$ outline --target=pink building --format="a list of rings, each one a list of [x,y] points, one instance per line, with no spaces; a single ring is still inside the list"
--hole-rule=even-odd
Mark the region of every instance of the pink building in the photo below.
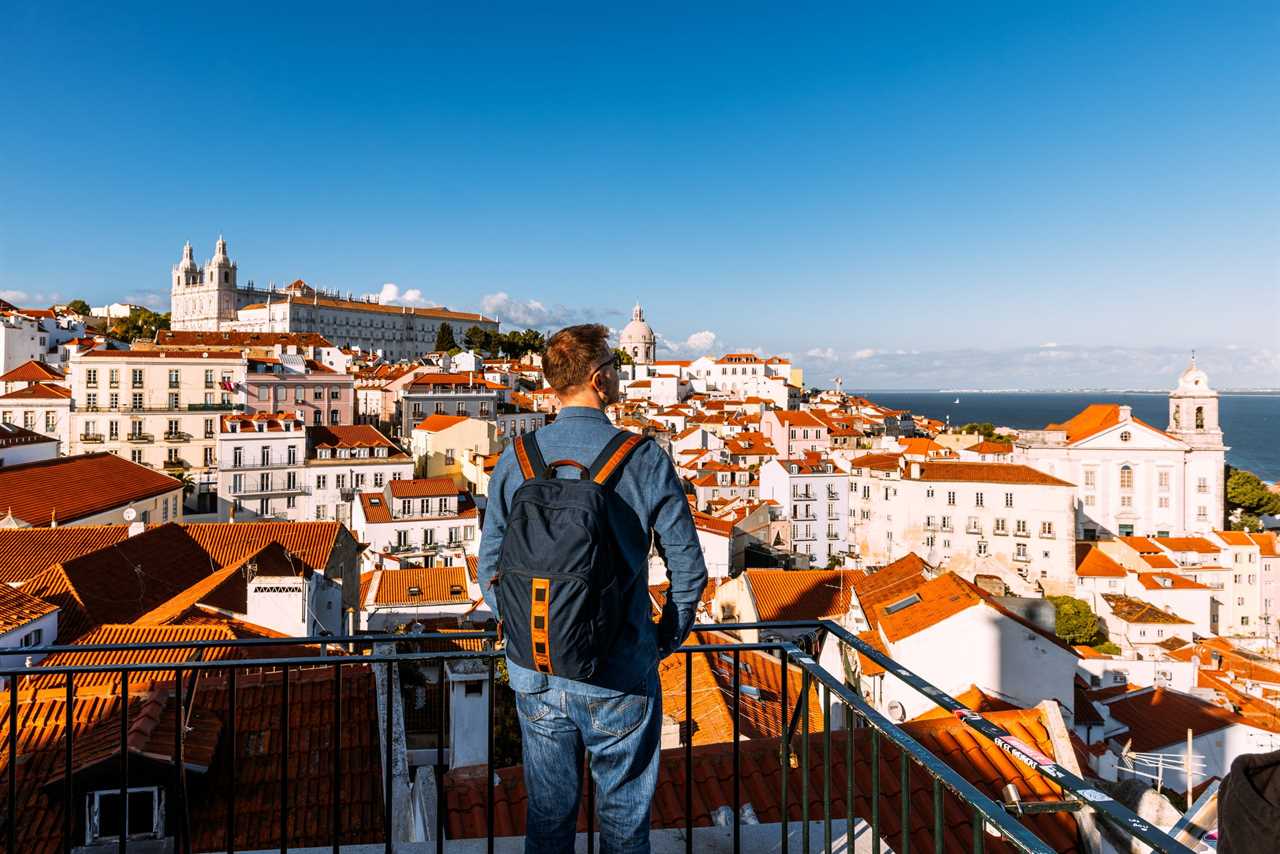
[[[827,425],[809,412],[796,410],[766,410],[760,417],[760,431],[783,458],[799,458],[807,452],[824,453],[828,451],[830,444],[829,430]]]
[[[296,414],[308,425],[348,425],[354,423],[355,407],[354,377],[350,374],[336,371],[311,358],[288,353],[273,357],[249,357],[245,382],[245,414],[287,412]]]

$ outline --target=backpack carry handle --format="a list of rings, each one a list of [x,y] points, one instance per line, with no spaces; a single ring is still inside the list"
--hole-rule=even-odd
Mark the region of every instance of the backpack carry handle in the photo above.
[[[556,479],[556,468],[561,467],[570,466],[575,467],[581,471],[581,477],[587,480],[590,476],[590,471],[589,467],[581,463],[571,459],[560,459],[547,464],[541,476],[547,479]]]

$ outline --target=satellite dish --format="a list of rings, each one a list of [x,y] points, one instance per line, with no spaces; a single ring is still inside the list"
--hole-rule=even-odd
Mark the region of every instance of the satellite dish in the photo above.
[[[889,703],[887,707],[887,716],[896,723],[902,723],[906,719],[905,708],[901,702],[894,700]]]
[[[127,522],[133,522],[137,517],[137,512],[134,508],[130,507],[122,513],[123,519]]]

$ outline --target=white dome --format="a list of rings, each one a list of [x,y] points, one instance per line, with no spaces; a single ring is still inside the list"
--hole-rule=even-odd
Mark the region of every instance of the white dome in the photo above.
[[[633,310],[632,319],[623,329],[620,334],[620,343],[624,348],[629,344],[653,344],[656,340],[655,333],[647,322],[643,320],[643,312],[638,302]]]
[[[1203,395],[1211,392],[1207,374],[1197,366],[1196,361],[1193,354],[1190,364],[1179,376],[1177,392]]]

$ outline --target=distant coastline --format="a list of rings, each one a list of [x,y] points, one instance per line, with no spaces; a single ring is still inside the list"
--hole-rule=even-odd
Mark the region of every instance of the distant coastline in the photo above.
[[[867,397],[872,397],[876,394],[1024,394],[1032,395],[1047,394],[1092,394],[1169,395],[1169,389],[1155,388],[1151,389],[1131,388],[1098,388],[1082,387],[1076,388],[1038,389],[1020,388],[943,388],[939,389],[921,388],[917,389],[899,388],[871,389],[845,389],[846,393],[856,394]],[[1253,396],[1280,396],[1280,388],[1245,388],[1241,389],[1219,389],[1219,395]]]

